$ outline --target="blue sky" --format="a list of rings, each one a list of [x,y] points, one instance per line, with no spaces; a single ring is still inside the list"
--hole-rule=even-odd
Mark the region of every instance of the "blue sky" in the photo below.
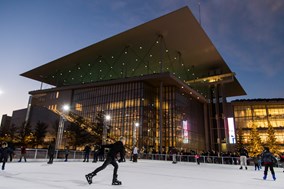
[[[40,88],[41,83],[21,76],[20,74],[107,38],[185,6],[189,7],[197,19],[201,21],[201,25],[219,52],[236,76],[248,95],[234,98],[228,100],[239,99],[276,98],[284,98],[284,20],[284,0],[142,0],[20,0],[0,0],[0,63],[1,67],[0,78],[0,117],[4,114],[12,115],[13,110],[26,108],[29,97],[28,92]],[[199,1],[201,6],[199,15]],[[51,87],[44,84],[44,88]]]

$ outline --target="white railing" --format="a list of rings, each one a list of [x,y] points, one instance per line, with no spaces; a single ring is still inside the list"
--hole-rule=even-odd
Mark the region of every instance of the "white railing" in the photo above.
[[[234,157],[224,156],[220,157],[216,156],[200,156],[199,161],[200,163],[219,164],[231,164],[238,165],[239,163],[239,157]],[[26,149],[26,155],[27,161],[47,161],[48,159],[48,150],[46,149]],[[150,154],[140,153],[139,156],[140,159],[158,160],[167,161],[172,161],[172,155],[170,154]],[[75,161],[81,161],[84,157],[84,151],[81,151],[69,150],[69,153],[68,160]],[[177,162],[197,162],[197,160],[194,155],[181,155],[177,154],[176,157]],[[57,150],[54,157],[55,161],[64,161],[65,159],[65,151],[63,150]],[[14,152],[14,160],[12,161],[18,161],[20,157],[20,149],[16,149]],[[248,157],[247,161],[248,165],[254,165],[253,159]],[[278,161],[277,165],[278,167],[282,167],[284,163]],[[89,160],[92,161],[93,159],[93,152],[91,152],[90,155]],[[130,155],[131,154],[127,154],[126,158],[129,159]]]

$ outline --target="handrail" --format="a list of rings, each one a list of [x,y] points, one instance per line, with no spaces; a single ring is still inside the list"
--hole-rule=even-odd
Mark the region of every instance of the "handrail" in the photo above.
[[[214,164],[224,164],[239,165],[240,161],[239,162],[239,157],[235,157],[225,156],[220,157],[216,156],[202,156],[202,154],[199,158],[199,162],[201,163]],[[37,149],[27,148],[26,151],[26,155],[27,161],[47,161],[48,157],[48,150],[46,149]],[[152,154],[140,153],[139,156],[140,159],[157,160],[168,161],[172,161],[173,154]],[[85,158],[84,157],[84,151],[81,151],[69,150],[69,154],[68,159],[74,161],[80,161]],[[176,157],[177,162],[197,162],[197,160],[194,155],[185,155],[177,154]],[[65,157],[65,151],[63,150],[56,150],[56,153],[54,159],[56,161],[64,161]],[[14,160],[12,161],[19,161],[21,151],[18,147],[14,152]],[[254,162],[252,158],[247,158],[248,165],[254,165]],[[277,166],[278,167],[283,167],[284,163],[282,164],[278,159]],[[130,158],[131,154],[129,152],[126,156],[126,158]],[[92,160],[93,156],[93,152],[91,153],[90,154],[90,160]]]

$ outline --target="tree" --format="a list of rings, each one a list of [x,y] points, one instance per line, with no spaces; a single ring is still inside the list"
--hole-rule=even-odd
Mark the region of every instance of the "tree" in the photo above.
[[[0,130],[0,139],[5,141],[16,142],[14,141],[16,137],[15,135],[17,130],[17,126],[16,128],[15,124],[10,125],[12,126],[6,125],[1,125]]]
[[[26,141],[27,138],[30,134],[31,136],[32,131],[31,133],[31,126],[29,122],[27,123],[25,122],[24,121],[19,129],[19,139],[22,144],[25,144],[30,142],[31,141]]]
[[[236,142],[236,148],[238,149],[242,149],[240,148],[244,147],[243,136],[243,129],[244,128],[241,127],[237,128],[237,135],[236,140],[237,144]]]
[[[279,152],[278,153],[276,142],[277,144],[277,138],[276,140],[274,129],[271,123],[268,120],[268,128],[267,132],[268,136],[267,136],[265,145],[268,147],[269,147],[271,153],[274,154],[278,154]]]
[[[99,111],[97,114],[96,119],[95,117],[96,122],[96,126],[95,128],[96,132],[100,135],[100,139],[99,143],[102,143],[103,131],[103,129],[105,121],[105,115],[104,111]]]
[[[71,121],[69,126],[68,124],[66,131],[67,130],[68,132],[66,136],[68,139],[70,147],[71,146],[78,147],[76,146],[81,146],[88,143],[92,143],[96,144],[101,143],[101,135],[100,128],[94,123],[87,119],[83,118],[83,117],[69,111],[69,115],[72,119],[72,123]]]
[[[67,126],[68,133],[69,145],[70,146],[72,146],[76,148],[77,146],[81,146],[88,143],[96,143],[96,137],[89,132],[87,131],[83,128],[78,125],[78,123],[74,123],[74,122]]]
[[[263,146],[261,142],[261,137],[260,139],[259,133],[257,129],[257,127],[253,122],[252,124],[252,128],[250,132],[250,136],[249,138],[250,140],[248,148],[249,156],[251,157],[255,157],[260,154],[263,150]]]
[[[35,129],[33,133],[34,137],[34,145],[39,146],[37,145],[42,145],[44,143],[44,139],[46,135],[47,131],[48,125],[43,122],[38,121],[35,127]]]

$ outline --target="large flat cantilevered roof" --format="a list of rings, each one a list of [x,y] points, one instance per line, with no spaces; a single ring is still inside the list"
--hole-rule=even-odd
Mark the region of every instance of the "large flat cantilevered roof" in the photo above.
[[[230,69],[191,12],[186,6],[180,9],[136,27],[104,40],[48,63],[26,72],[20,75],[25,77],[49,84],[57,87],[84,84],[130,77],[138,77],[150,74],[169,72],[179,79],[187,84],[206,97],[209,83],[210,77],[221,75],[231,75],[230,82],[224,82],[222,85],[224,86],[223,90],[225,97],[245,95],[246,93]],[[202,77],[207,79],[202,82]]]

